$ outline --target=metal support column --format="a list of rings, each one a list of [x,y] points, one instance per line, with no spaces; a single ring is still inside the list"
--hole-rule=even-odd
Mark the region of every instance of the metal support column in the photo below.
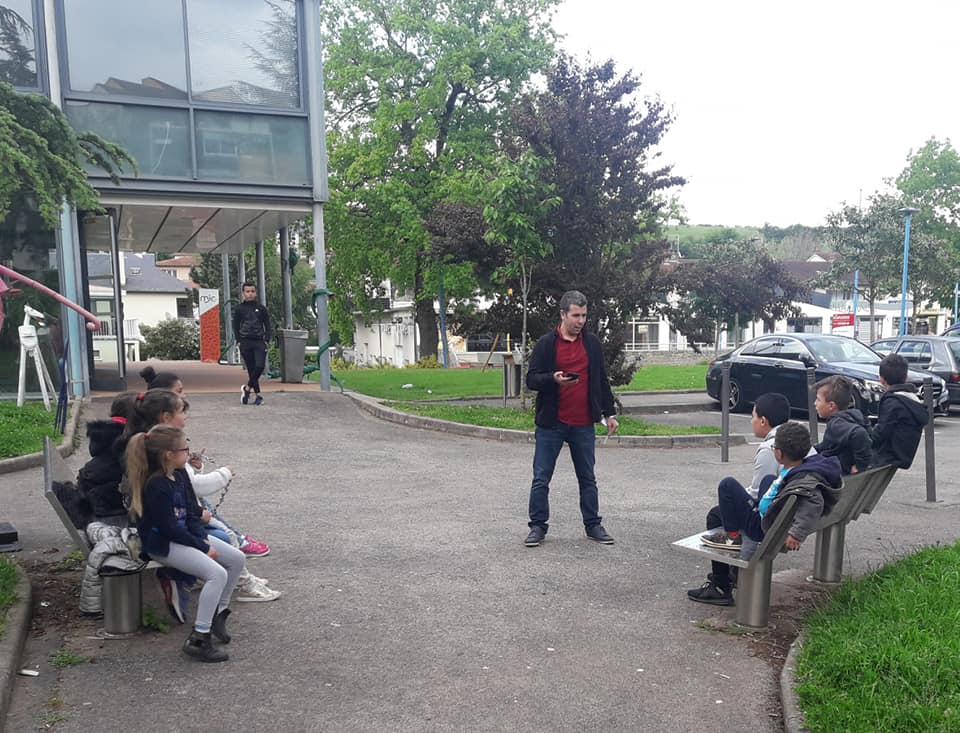
[[[230,347],[234,342],[235,337],[233,333],[231,297],[232,297],[229,255],[225,253],[221,255],[222,288],[223,292],[223,301],[224,333],[225,347]],[[227,348],[227,364],[237,364],[235,348]]]
[[[289,235],[288,227],[284,227],[279,230],[280,256],[280,267],[283,296],[284,318],[284,327],[288,329],[293,329],[292,298],[292,287],[291,283],[292,275],[292,270],[290,266]]]
[[[305,61],[308,120],[309,128],[313,202],[312,210],[313,246],[315,273],[315,286],[314,301],[316,313],[319,350],[318,357],[321,388],[329,392],[330,382],[328,303],[329,293],[326,280],[326,259],[324,237],[323,202],[329,200],[327,166],[326,136],[324,110],[324,83],[321,44],[320,0],[305,0],[303,7],[303,20],[305,44]]]
[[[835,584],[840,582],[842,577],[842,566],[846,524],[844,521],[821,529],[816,533],[815,544],[814,572],[813,577],[816,582]]]
[[[768,626],[769,610],[769,603],[772,581],[772,566],[773,558],[769,558],[758,561],[752,570],[748,572],[741,571],[738,575],[738,587],[736,599],[736,623],[742,626],[754,628],[764,628]]]
[[[267,305],[266,288],[265,257],[264,243],[262,240],[257,242],[255,247],[256,255],[256,260],[258,287],[258,298],[260,303],[265,306]]]

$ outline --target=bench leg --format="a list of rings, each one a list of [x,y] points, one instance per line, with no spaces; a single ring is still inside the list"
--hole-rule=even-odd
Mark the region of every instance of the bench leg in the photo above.
[[[756,628],[765,628],[768,624],[770,598],[772,578],[772,559],[758,561],[751,570],[741,569],[738,575],[736,598],[736,623],[742,626]]]
[[[835,584],[840,582],[842,577],[843,554],[845,538],[845,522],[824,528],[817,532],[815,544],[814,574],[813,579],[818,582]]]

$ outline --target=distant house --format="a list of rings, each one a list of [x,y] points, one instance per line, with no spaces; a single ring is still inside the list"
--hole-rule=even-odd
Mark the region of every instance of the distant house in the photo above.
[[[201,258],[191,255],[178,255],[170,259],[161,260],[155,263],[157,268],[163,272],[172,275],[195,290],[200,287],[190,279],[190,271],[199,264]]]
[[[120,259],[120,289],[123,319],[123,333],[129,359],[139,360],[139,346],[143,339],[140,330],[141,325],[153,326],[164,320],[174,318],[195,319],[193,287],[157,267],[154,254],[123,252]],[[101,327],[94,334],[94,361],[116,361],[116,331],[118,320],[113,300],[112,268],[109,253],[91,252],[87,254],[87,274],[90,284],[91,309],[101,321]]]

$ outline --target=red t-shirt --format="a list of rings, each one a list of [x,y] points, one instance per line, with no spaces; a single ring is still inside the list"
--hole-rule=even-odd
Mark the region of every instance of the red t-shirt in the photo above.
[[[575,372],[579,374],[579,380],[575,383],[558,386],[558,421],[573,426],[584,426],[593,424],[589,403],[589,361],[581,332],[574,341],[566,340],[558,326],[556,344],[556,369],[565,372]]]

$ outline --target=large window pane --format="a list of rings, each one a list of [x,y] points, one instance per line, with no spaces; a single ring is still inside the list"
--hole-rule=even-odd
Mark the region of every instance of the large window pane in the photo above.
[[[19,87],[38,88],[36,56],[36,35],[34,30],[35,22],[31,0],[4,0],[0,6],[0,81]]]
[[[216,103],[230,103],[292,108],[300,108],[296,6],[294,0],[188,0],[188,21],[190,49],[192,95],[195,100]]]
[[[181,0],[151,0],[147,2],[132,2],[128,0],[64,0],[69,86],[73,91],[111,95],[123,95],[156,98],[186,99],[186,68]]]
[[[120,144],[137,161],[140,177],[188,177],[192,176],[189,135],[189,116],[186,110],[112,104],[68,101],[65,107],[66,113],[76,131],[93,131],[108,140]]]
[[[197,127],[197,153],[199,176],[203,179],[220,179],[291,185],[305,185],[310,183],[307,167],[307,120],[303,118],[196,111],[195,115]]]

